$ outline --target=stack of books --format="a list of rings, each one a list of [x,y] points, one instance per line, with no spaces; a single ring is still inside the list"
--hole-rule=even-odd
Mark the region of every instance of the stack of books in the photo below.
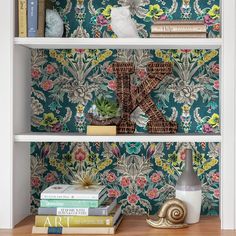
[[[199,21],[179,20],[174,20],[172,21],[156,21],[151,27],[151,33],[150,37],[153,38],[206,38],[207,34],[207,30],[206,26],[203,21]]]
[[[75,185],[53,185],[41,193],[40,207],[38,210],[38,215],[35,216],[35,225],[32,230],[32,234],[114,234],[121,221],[122,221],[121,206],[117,204],[116,199],[108,198],[107,195],[105,186],[93,186],[86,188]]]
[[[18,0],[18,17],[19,33],[19,37],[44,37],[45,33],[45,11],[46,13],[45,7],[46,9],[45,4],[46,0]]]

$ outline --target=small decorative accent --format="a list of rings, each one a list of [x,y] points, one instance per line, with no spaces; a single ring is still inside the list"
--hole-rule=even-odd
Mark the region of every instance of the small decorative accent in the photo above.
[[[114,62],[113,65],[113,70],[117,78],[117,95],[119,102],[122,107],[122,114],[121,121],[118,126],[118,133],[134,133],[135,129],[135,124],[131,121],[130,117],[132,112],[139,106],[146,115],[148,116],[149,120],[147,125],[149,133],[157,134],[170,133],[176,133],[177,129],[177,123],[173,121],[168,121],[159,109],[158,111],[156,104],[153,101],[150,95],[151,91],[156,88],[159,83],[163,80],[165,76],[172,73],[172,67],[171,63],[162,63],[156,62],[148,63],[147,69],[148,73],[148,77],[143,80],[141,84],[133,91],[131,93],[131,88],[130,84],[131,80],[131,74],[135,73],[135,68],[133,63],[127,62]]]
[[[63,21],[57,11],[48,9],[46,11],[46,24],[45,37],[62,37],[63,35],[64,29],[64,25]]]
[[[78,172],[75,176],[75,178],[76,180],[72,182],[76,185],[78,185],[85,188],[92,188],[94,186],[100,185],[100,183],[96,176],[96,174],[95,174],[90,170],[86,171],[78,171]]]
[[[111,10],[111,26],[113,31],[118,37],[119,38],[139,38],[138,32],[137,31],[137,27],[133,20],[132,21],[131,14],[129,8],[130,7],[113,7]]]
[[[175,198],[176,199],[171,199],[166,201],[163,205],[159,211],[157,215],[158,216],[157,220],[153,220],[148,218],[146,221],[149,225],[155,228],[184,228],[189,226],[185,223],[184,224],[187,213],[187,209],[184,203],[180,200]]]

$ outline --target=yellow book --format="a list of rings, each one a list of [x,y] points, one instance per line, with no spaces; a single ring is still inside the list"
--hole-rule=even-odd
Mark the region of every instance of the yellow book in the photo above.
[[[112,213],[108,216],[49,216],[39,215],[35,216],[35,226],[38,227],[66,227],[64,228],[73,227],[112,227],[117,221],[121,214],[121,207],[117,206]]]
[[[18,0],[18,17],[19,33],[19,37],[27,37],[27,0]]]
[[[87,126],[87,135],[108,135],[115,136],[117,133],[116,126],[96,126],[91,125]]]

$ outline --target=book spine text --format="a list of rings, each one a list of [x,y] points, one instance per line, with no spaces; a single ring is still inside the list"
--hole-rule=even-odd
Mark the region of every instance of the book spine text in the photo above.
[[[38,0],[28,0],[28,37],[37,37],[37,33],[38,19],[37,21],[38,15]]]
[[[27,37],[27,0],[18,0],[18,15],[19,31],[19,37]]]

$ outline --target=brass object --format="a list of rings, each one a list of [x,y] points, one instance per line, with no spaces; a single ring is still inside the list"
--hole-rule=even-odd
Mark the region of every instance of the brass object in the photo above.
[[[187,209],[185,205],[181,200],[175,198],[173,199],[167,200],[163,205],[157,214],[157,220],[153,220],[148,217],[149,218],[145,221],[151,226],[155,228],[161,228],[165,229],[170,228],[184,228],[189,226],[185,223],[184,224],[187,213]]]
[[[100,183],[97,178],[96,174],[92,173],[92,171],[80,171],[82,172],[78,172],[75,176],[75,179],[77,180],[73,181],[74,184],[80,186],[78,187],[89,188],[94,188],[92,187],[100,185]]]

